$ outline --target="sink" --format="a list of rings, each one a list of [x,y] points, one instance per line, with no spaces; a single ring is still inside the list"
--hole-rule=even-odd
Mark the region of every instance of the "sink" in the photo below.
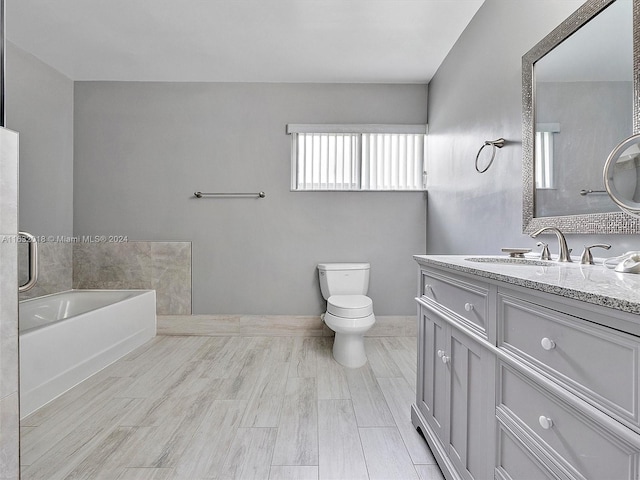
[[[523,258],[501,257],[473,257],[464,259],[467,261],[482,263],[497,264],[503,265],[524,266],[555,266],[559,265],[556,262],[539,260]]]

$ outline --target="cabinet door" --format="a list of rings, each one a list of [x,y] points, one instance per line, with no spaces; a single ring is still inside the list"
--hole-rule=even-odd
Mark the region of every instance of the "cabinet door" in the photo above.
[[[491,477],[493,466],[486,460],[491,457],[490,444],[494,442],[493,430],[495,425],[492,399],[495,371],[492,355],[478,344],[454,328],[450,328],[449,345],[445,353],[450,371],[449,405],[450,403],[449,443],[448,448],[450,457],[461,475],[468,479],[482,479]]]
[[[449,328],[442,320],[429,312],[426,308],[422,307],[420,311],[421,320],[420,331],[420,345],[423,349],[421,355],[422,364],[419,369],[421,373],[419,381],[422,385],[418,393],[418,406],[433,431],[445,446],[448,441],[447,430],[449,413],[448,392],[450,383],[449,366],[442,361],[442,357],[438,355],[439,351],[443,355],[447,348]]]

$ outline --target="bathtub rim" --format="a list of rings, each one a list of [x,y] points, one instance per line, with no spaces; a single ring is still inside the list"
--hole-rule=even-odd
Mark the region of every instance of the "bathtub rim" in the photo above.
[[[22,336],[44,328],[47,328],[60,322],[67,321],[90,312],[106,308],[118,303],[126,302],[147,292],[155,292],[155,289],[71,289],[22,300],[18,301],[18,335]],[[40,301],[51,297],[60,296],[64,294],[77,293],[83,293],[85,292],[97,293],[106,292],[134,292],[135,294],[123,299],[102,305],[98,307],[78,313],[74,315],[55,320],[42,325],[35,326],[24,330],[20,329],[20,304],[27,303],[34,301]]]

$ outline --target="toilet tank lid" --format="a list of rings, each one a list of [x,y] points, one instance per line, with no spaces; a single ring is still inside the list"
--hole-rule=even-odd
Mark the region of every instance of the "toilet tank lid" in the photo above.
[[[366,270],[370,268],[370,263],[320,263],[317,267],[320,271],[341,270]]]

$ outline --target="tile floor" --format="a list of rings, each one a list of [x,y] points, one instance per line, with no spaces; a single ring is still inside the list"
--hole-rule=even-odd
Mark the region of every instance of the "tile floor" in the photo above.
[[[200,479],[394,479],[439,480],[443,478],[427,445],[411,425],[409,410],[415,394],[416,338],[407,337],[370,337],[365,340],[370,363],[359,369],[344,369],[331,358],[332,337],[235,337],[159,336],[23,420],[21,424],[22,480],[35,479],[159,479],[195,480]]]

